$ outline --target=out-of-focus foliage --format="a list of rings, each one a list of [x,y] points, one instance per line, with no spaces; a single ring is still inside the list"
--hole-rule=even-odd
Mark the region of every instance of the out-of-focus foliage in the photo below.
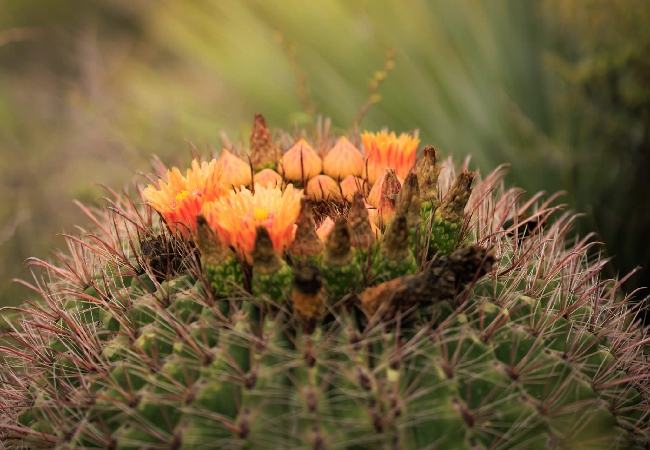
[[[570,169],[574,174],[574,187],[577,206],[589,213],[586,226],[600,232],[610,254],[616,257],[615,266],[624,274],[639,264],[646,269],[630,280],[629,287],[650,286],[650,247],[644,244],[646,237],[650,235],[650,178],[647,173],[650,168],[650,26],[650,3],[646,0],[545,0],[544,17],[549,22],[551,43],[555,52],[547,56],[548,73],[557,74],[563,82],[560,92],[555,97],[555,109],[573,113],[556,138],[570,148],[574,159]]]
[[[145,170],[152,151],[168,161],[187,161],[188,145],[184,139],[219,149],[218,130],[225,130],[232,141],[247,139],[254,111],[263,112],[272,127],[315,122],[314,112],[331,117],[335,127],[348,128],[368,98],[373,72],[383,67],[387,50],[395,49],[394,67],[378,92],[382,101],[372,106],[359,128],[389,127],[399,132],[419,127],[421,139],[455,155],[473,154],[474,162],[485,171],[509,161],[512,181],[530,191],[566,189],[570,207],[591,213],[584,226],[599,231],[624,271],[650,260],[639,253],[638,235],[626,215],[639,199],[632,194],[630,169],[642,166],[630,147],[648,133],[638,106],[614,104],[601,92],[612,76],[594,69],[605,65],[619,77],[627,99],[649,105],[637,91],[648,82],[626,83],[632,70],[619,70],[635,58],[615,59],[623,47],[630,54],[648,52],[637,36],[650,34],[641,28],[641,14],[628,18],[625,0],[593,0],[583,9],[581,3],[556,0],[522,1],[331,0],[270,2],[261,0],[105,0],[41,2],[37,0],[0,0],[0,31],[26,26],[37,28],[41,36],[0,46],[0,151],[4,162],[0,194],[9,201],[0,206],[0,231],[11,238],[1,241],[0,272],[5,280],[18,274],[19,263],[29,255],[45,256],[44,249],[53,246],[52,233],[82,220],[69,199],[94,200],[102,191],[88,186],[97,181],[116,186],[132,177],[134,170]],[[0,302],[17,301],[15,292],[2,283]],[[615,41],[604,41],[603,33],[620,28]],[[601,58],[611,61],[587,70],[589,61]],[[643,0],[633,10],[648,12]],[[590,70],[603,78],[584,77]]]

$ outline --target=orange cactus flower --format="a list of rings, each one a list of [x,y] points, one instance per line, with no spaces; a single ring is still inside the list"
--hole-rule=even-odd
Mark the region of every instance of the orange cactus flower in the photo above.
[[[315,202],[319,202],[324,200],[329,201],[342,202],[342,197],[339,185],[334,179],[326,175],[318,175],[310,180],[307,185],[306,191],[309,199]]]
[[[166,181],[162,179],[158,180],[159,186],[150,185],[142,191],[145,201],[162,215],[169,227],[185,235],[196,230],[196,217],[200,212],[204,203],[218,198],[226,191],[221,182],[221,171],[215,158],[208,162],[199,163],[196,159],[192,161],[191,168],[187,169],[186,176],[183,176],[179,169],[175,167],[166,172]]]
[[[250,186],[252,179],[252,173],[250,165],[224,148],[219,162],[222,174],[222,184],[228,188],[233,188],[237,189],[243,186]]]
[[[407,134],[401,134],[398,138],[394,132],[389,133],[385,131],[377,133],[364,132],[361,136],[362,141],[367,158],[366,166],[364,166],[364,174],[371,185],[375,183],[382,173],[384,169],[390,168],[394,170],[400,178],[404,179],[415,164],[417,148],[420,140]]]
[[[204,204],[202,211],[208,222],[217,232],[221,239],[234,248],[250,263],[252,259],[251,255],[254,245],[257,226],[264,226],[269,232],[275,251],[281,254],[293,239],[296,227],[295,223],[300,212],[303,191],[295,188],[290,183],[284,190],[257,185],[254,194],[246,188],[236,191],[232,191],[215,201]]]
[[[355,176],[361,176],[365,165],[365,159],[358,149],[345,137],[341,137],[335,146],[328,152],[323,161],[323,172],[336,180],[340,180],[350,175]]]
[[[321,173],[322,169],[322,160],[313,148],[302,138],[290,149],[282,156],[282,164],[279,171],[287,180],[298,181],[307,180]]]

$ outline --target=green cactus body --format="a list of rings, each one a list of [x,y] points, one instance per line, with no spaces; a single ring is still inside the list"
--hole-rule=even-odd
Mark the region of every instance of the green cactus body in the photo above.
[[[428,256],[431,257],[435,255],[443,256],[451,253],[458,243],[460,238],[462,226],[462,222],[453,222],[443,219],[439,210],[436,210],[434,214],[433,225],[431,232],[431,238],[429,242]]]
[[[210,280],[210,287],[216,296],[224,298],[230,297],[237,294],[237,292],[243,284],[243,277],[241,268],[239,263],[234,256],[230,256],[225,262],[217,266],[209,266],[205,268],[206,274],[206,278]]]
[[[113,252],[110,260],[104,253],[91,281],[73,277],[82,271],[57,268],[43,293],[44,302],[23,309],[25,320],[12,322],[12,332],[2,338],[0,363],[1,397],[0,438],[5,448],[226,449],[424,449],[638,449],[650,447],[649,367],[644,331],[634,322],[634,310],[616,290],[617,283],[600,280],[585,243],[565,244],[567,218],[550,223],[545,230],[519,241],[495,228],[507,211],[494,212],[494,205],[517,205],[516,191],[504,191],[497,175],[477,187],[483,194],[471,198],[466,190],[457,195],[477,217],[464,242],[459,242],[462,221],[444,221],[436,209],[430,251],[438,256],[418,267],[407,242],[397,248],[405,258],[386,259],[388,237],[362,253],[349,246],[352,240],[341,218],[337,226],[343,237],[330,243],[323,257],[284,259],[268,244],[266,254],[255,253],[258,262],[269,256],[268,272],[243,271],[233,256],[219,265],[200,265],[202,256],[189,243],[175,242],[184,255],[170,273],[138,268],[138,261],[156,260],[155,256]],[[104,223],[116,226],[104,240],[118,239],[145,215],[128,201],[129,209],[116,213],[105,211]],[[153,235],[164,237],[160,230],[140,222]],[[432,210],[424,203],[421,209],[423,223]],[[370,279],[365,279],[368,260],[372,263]],[[323,289],[330,298],[320,303]],[[92,252],[92,244],[78,251]],[[199,248],[211,248],[205,239]]]
[[[285,298],[290,288],[292,280],[292,274],[291,269],[285,262],[280,270],[271,274],[263,274],[257,273],[253,268],[252,285],[252,292],[254,296],[267,295],[272,302],[279,303]]]
[[[353,261],[343,266],[336,266],[332,267],[324,266],[322,271],[324,283],[328,293],[329,298],[335,300],[340,299],[347,294],[358,290],[361,278],[361,273],[360,266]]]
[[[418,273],[418,266],[413,253],[409,250],[408,256],[404,259],[393,261],[385,257],[380,256],[373,260],[372,269],[373,279],[376,282],[391,280],[406,275]]]

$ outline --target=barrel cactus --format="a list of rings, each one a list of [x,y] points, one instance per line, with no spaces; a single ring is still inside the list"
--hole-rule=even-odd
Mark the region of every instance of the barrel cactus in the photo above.
[[[649,368],[645,332],[637,320],[637,306],[619,291],[620,281],[601,279],[602,260],[591,250],[595,243],[569,234],[575,217],[541,194],[526,199],[520,190],[504,188],[503,167],[483,178],[463,167],[459,172],[430,145],[418,151],[418,137],[384,132],[332,137],[327,126],[293,135],[270,131],[261,115],[256,115],[248,152],[224,149],[219,160],[194,161],[186,172],[157,165],[158,178],[130,197],[112,192],[106,209],[83,208],[96,227],[68,237],[69,250],[55,262],[30,261],[43,269],[29,286],[42,297],[14,313],[2,340],[0,437],[7,448],[250,449],[459,449],[650,448]]]

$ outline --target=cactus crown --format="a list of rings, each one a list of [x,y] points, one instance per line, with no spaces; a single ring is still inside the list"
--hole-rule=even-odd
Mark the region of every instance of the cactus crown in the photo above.
[[[645,336],[636,319],[636,307],[618,292],[621,281],[599,279],[603,261],[587,253],[594,243],[566,237],[575,217],[568,212],[549,220],[560,207],[538,194],[524,203],[520,190],[504,188],[502,167],[482,180],[464,167],[457,175],[451,160],[439,165],[439,154],[429,145],[416,161],[417,138],[387,132],[362,134],[365,157],[350,139],[327,142],[303,139],[282,148],[261,115],[256,115],[250,142],[250,166],[228,151],[217,161],[194,163],[185,176],[175,168],[133,199],[114,193],[108,209],[85,211],[97,227],[81,236],[68,236],[69,253],[58,255],[59,264],[30,260],[45,271],[30,286],[43,300],[22,308],[2,340],[0,437],[8,448],[405,448],[650,448],[649,376]]]

